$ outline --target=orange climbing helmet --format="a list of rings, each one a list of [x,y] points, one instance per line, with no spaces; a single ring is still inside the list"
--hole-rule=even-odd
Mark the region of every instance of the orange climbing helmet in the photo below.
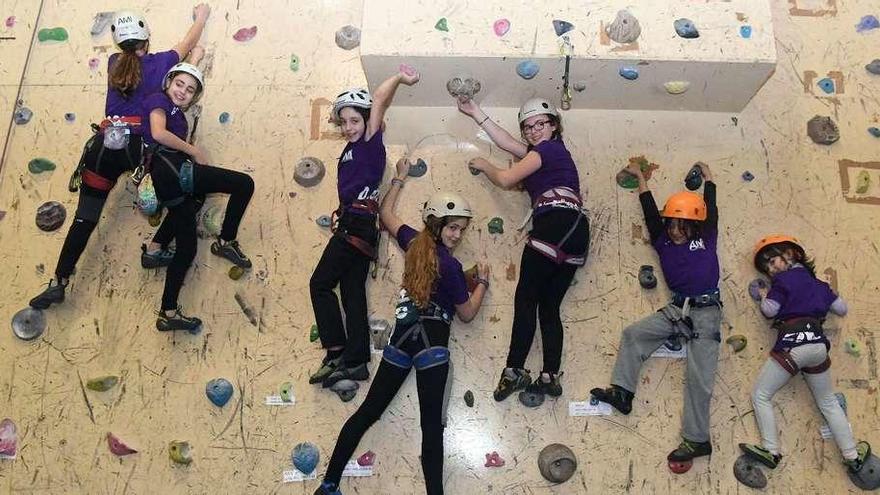
[[[792,249],[794,252],[794,260],[803,264],[813,271],[812,261],[808,260],[804,249],[797,238],[783,234],[773,234],[761,238],[756,244],[753,253],[753,263],[757,270],[766,274],[766,267],[770,260],[775,256],[783,256],[787,249]]]
[[[753,253],[755,257],[765,248],[772,245],[786,242],[791,243],[800,248],[803,249],[798,239],[792,236],[781,234],[772,234],[760,239],[756,244]]]
[[[698,194],[688,191],[682,191],[672,195],[667,201],[661,213],[661,217],[703,221],[707,219],[707,206],[702,196]]]

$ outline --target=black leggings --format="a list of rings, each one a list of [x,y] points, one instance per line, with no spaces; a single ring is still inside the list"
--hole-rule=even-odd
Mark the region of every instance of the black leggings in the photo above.
[[[197,213],[201,206],[200,197],[210,193],[225,193],[230,194],[220,235],[221,239],[228,241],[237,239],[239,225],[254,191],[254,182],[249,175],[239,172],[211,166],[195,164],[193,174],[194,192],[184,197],[183,202],[169,209],[154,239],[161,244],[166,244],[169,234],[176,239],[176,251],[167,271],[161,309],[170,310],[177,308],[179,294],[187,272],[197,253]],[[153,157],[151,174],[159,202],[166,202],[182,195],[178,177],[160,157]],[[165,155],[176,167],[188,157],[181,153],[169,153]]]
[[[536,319],[540,320],[543,349],[543,372],[559,373],[563,346],[563,328],[560,316],[560,306],[578,267],[567,263],[558,264],[526,245],[522,254],[519,278],[515,294],[513,327],[506,367],[524,368],[526,359],[531,348],[536,330]],[[533,221],[533,229],[530,234],[539,239],[554,243],[559,242],[577,220],[578,226],[563,246],[568,254],[586,254],[589,247],[589,222],[584,215],[578,220],[576,211],[558,208],[537,216]]]
[[[344,346],[342,358],[347,365],[351,366],[370,361],[368,313],[366,291],[366,282],[371,259],[339,236],[333,236],[328,243],[310,279],[310,295],[322,345],[325,348]],[[377,234],[374,217],[344,214],[338,227],[375,245]],[[338,298],[333,290],[339,284],[341,299],[346,321],[344,327]]]
[[[79,204],[72,224],[65,239],[55,271],[56,278],[69,278],[86,247],[89,239],[97,224],[109,193],[82,184],[80,188]],[[143,143],[141,136],[131,135],[127,149],[113,150],[103,148],[103,134],[97,134],[86,145],[82,158],[85,168],[100,175],[114,183],[125,171],[131,171],[141,162]]]
[[[380,417],[402,386],[410,371],[390,364],[383,360],[379,366],[366,397],[358,409],[345,423],[340,433],[326,472],[325,481],[339,484],[345,465],[352,456],[364,434]],[[428,495],[443,494],[443,467],[444,455],[442,418],[444,406],[444,398],[449,367],[448,363],[416,372],[422,435],[421,462]],[[449,326],[441,322],[428,320],[424,323],[431,345],[448,346]],[[408,339],[399,347],[412,356],[424,348],[420,340]],[[398,337],[396,329],[391,342]]]

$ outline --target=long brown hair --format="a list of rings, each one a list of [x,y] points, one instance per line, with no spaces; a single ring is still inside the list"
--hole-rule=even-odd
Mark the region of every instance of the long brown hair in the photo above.
[[[109,74],[109,83],[110,87],[117,90],[125,96],[128,97],[141,82],[141,59],[134,53],[139,49],[148,47],[148,41],[136,40],[127,40],[119,45],[122,50],[112,67]]]
[[[405,256],[405,271],[402,285],[408,295],[418,307],[425,308],[429,303],[435,282],[439,275],[439,265],[436,250],[436,245],[440,238],[440,232],[447,222],[447,218],[439,218],[430,215],[425,222],[425,227],[410,243]]]

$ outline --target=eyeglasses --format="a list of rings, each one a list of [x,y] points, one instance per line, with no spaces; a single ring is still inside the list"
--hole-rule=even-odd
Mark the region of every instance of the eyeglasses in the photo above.
[[[544,120],[542,121],[538,121],[531,125],[523,125],[522,130],[524,134],[532,132],[532,131],[537,132],[543,131],[546,125],[551,123],[550,120]]]

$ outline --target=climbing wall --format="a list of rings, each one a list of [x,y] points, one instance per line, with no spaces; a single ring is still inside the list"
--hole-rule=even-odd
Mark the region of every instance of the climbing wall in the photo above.
[[[389,166],[405,153],[426,161],[427,174],[407,181],[397,210],[416,225],[419,203],[438,188],[457,190],[471,199],[477,215],[456,255],[468,266],[486,256],[492,268],[492,288],[479,316],[469,324],[455,322],[451,344],[454,368],[446,441],[446,493],[739,493],[732,471],[739,443],[759,440],[748,396],[772,337],[746,289],[756,275],[749,261],[752,244],[765,233],[783,231],[801,238],[817,262],[817,272],[850,301],[850,315],[829,320],[835,387],[847,397],[849,418],[858,437],[879,444],[876,322],[880,264],[875,226],[880,218],[880,141],[867,130],[880,125],[879,78],[864,67],[879,56],[875,1],[792,0],[772,2],[769,19],[729,8],[731,2],[677,2],[667,18],[644,16],[639,49],[609,55],[605,70],[627,86],[618,69],[665,43],[675,43],[684,59],[712,52],[721,31],[729,42],[752,43],[773,32],[777,70],[739,113],[582,110],[574,93],[573,110],[563,115],[566,142],[579,166],[593,228],[590,256],[562,306],[566,332],[564,396],[528,410],[513,397],[499,404],[490,397],[506,356],[523,233],[516,231],[528,207],[525,193],[500,190],[466,172],[466,160],[481,155],[500,165],[510,160],[449,103],[394,108],[386,118]],[[335,161],[345,142],[327,121],[329,102],[345,87],[367,84],[360,51],[336,31],[368,18],[361,2],[216,2],[202,41],[208,50],[207,89],[196,137],[217,163],[253,175],[257,189],[239,235],[255,267],[237,282],[227,276],[228,264],[211,255],[204,239],[180,302],[207,322],[201,335],[159,333],[153,328],[165,272],[139,268],[139,246],[154,230],[134,207],[132,186],[118,184],[68,290],[66,303],[46,311],[47,330],[34,341],[20,341],[8,329],[0,333],[0,413],[17,424],[17,457],[0,460],[0,493],[312,493],[317,481],[284,481],[294,445],[308,441],[320,447],[322,474],[342,424],[364,397],[362,389],[350,403],[306,383],[324,353],[308,339],[313,319],[307,281],[330,234],[315,221],[335,208]],[[92,123],[102,117],[107,57],[115,50],[107,30],[91,35],[95,14],[124,7],[114,2],[0,2],[0,265],[7,281],[0,290],[0,316],[8,322],[49,279],[77,202],[66,185]],[[666,289],[643,290],[636,280],[641,264],[656,264],[635,194],[616,185],[615,174],[634,156],[659,164],[651,183],[659,200],[680,189],[687,170],[697,159],[711,164],[719,192],[724,337],[743,334],[749,342],[739,354],[723,344],[712,410],[713,456],[682,475],[670,474],[664,457],[678,442],[684,362],[666,357],[648,360],[631,416],[569,416],[569,402],[585,400],[590,387],[607,384],[622,328],[666,303]],[[507,4],[451,2],[411,20],[405,44],[456,46],[464,24],[471,45],[479,25],[487,47],[516,38],[518,56],[527,57],[535,37],[555,43],[554,18],[574,24],[580,46],[601,46],[598,22],[610,23],[624,3],[596,2],[557,12],[532,2],[528,18],[506,12]],[[820,437],[822,421],[801,378],[776,396],[785,460],[768,478],[771,493],[844,493],[857,491],[844,473],[835,444]],[[371,476],[343,480],[343,493],[422,493],[417,395],[411,379],[357,450],[377,453]],[[371,317],[391,319],[403,254],[385,239],[375,275],[368,283]],[[152,27],[152,50],[169,48],[183,35],[191,20],[191,5],[165,0],[140,3]],[[569,445],[580,462],[573,479],[554,487],[537,470],[538,451],[553,441]],[[68,218],[56,232],[38,231],[33,218],[39,205],[54,200],[66,207]],[[305,155],[328,164],[326,178],[307,189],[293,181],[294,166]],[[441,96],[448,78],[463,74],[438,71],[430,61],[402,59],[427,75],[417,88]],[[816,144],[807,134],[807,122],[817,114],[833,119],[840,139],[829,145]],[[223,376],[235,386],[231,401],[219,408],[205,398],[206,383]],[[517,101],[497,98],[487,112],[514,134]],[[522,97],[540,94],[512,66],[505,66],[504,83]],[[171,441],[189,441],[193,460],[187,467],[168,460]],[[702,37],[685,40],[676,37],[673,20],[692,18]],[[139,452],[119,458],[107,449],[108,431]],[[48,158],[57,168],[34,174],[27,166],[33,158]],[[702,87],[675,96],[645,83],[652,100],[687,97]],[[292,384],[293,404],[273,405],[286,382]],[[90,380],[115,375],[120,381],[106,392]],[[540,338],[536,340],[527,367],[540,370]],[[505,38],[496,36],[493,26],[502,17],[511,21]],[[496,216],[504,221],[504,233],[489,234],[487,223]],[[485,468],[486,454],[496,451],[506,463]],[[12,123],[23,106],[33,111],[28,123]],[[499,91],[486,82],[477,100]],[[540,74],[559,73],[556,58]],[[751,40],[740,35],[743,24],[753,26]],[[473,408],[462,399],[468,389],[475,395]],[[403,106],[416,93],[400,91]],[[388,41],[401,34],[389,24]],[[226,200],[210,197],[207,209]],[[556,86],[544,96],[559,99]]]

